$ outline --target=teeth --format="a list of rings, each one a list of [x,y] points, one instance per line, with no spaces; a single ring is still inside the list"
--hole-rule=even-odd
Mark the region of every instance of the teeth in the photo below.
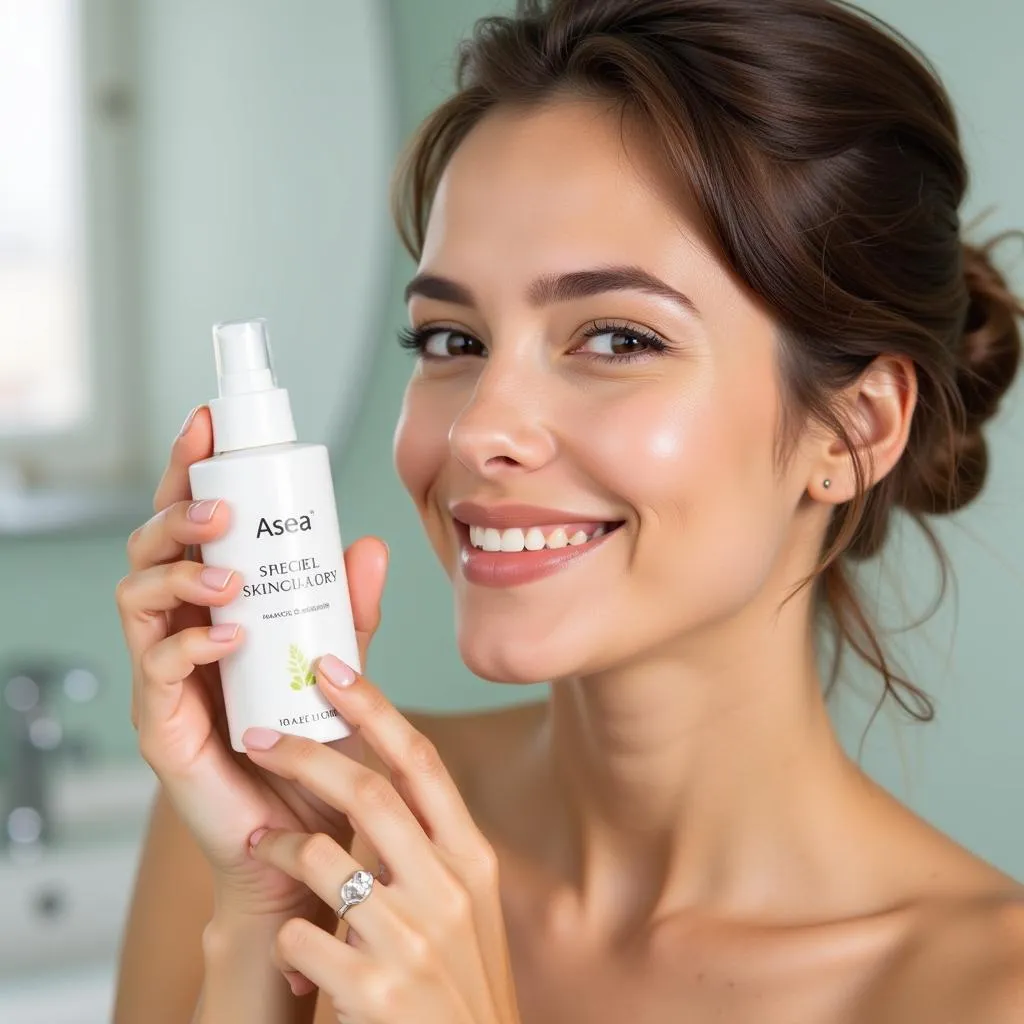
[[[525,549],[533,551],[540,550],[545,547],[546,541],[542,532],[538,527],[533,527],[528,530],[525,537]]]
[[[567,546],[568,542],[566,531],[562,527],[558,527],[547,537],[547,547],[553,549],[559,549]]]
[[[525,531],[520,528],[511,528],[503,531],[493,528],[471,525],[469,531],[471,544],[476,548],[489,552],[517,553],[524,550],[535,551],[584,545],[590,540],[599,538],[608,532],[604,525],[598,526],[589,537],[583,529],[578,529],[570,536],[564,527],[554,527],[546,536],[541,527],[531,527]]]
[[[523,531],[518,528],[511,528],[502,532],[500,543],[500,550],[504,552],[520,552],[524,550],[525,544],[525,537]]]

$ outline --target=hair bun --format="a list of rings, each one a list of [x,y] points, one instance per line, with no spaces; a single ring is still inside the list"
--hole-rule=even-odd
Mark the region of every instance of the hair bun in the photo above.
[[[969,304],[962,336],[957,383],[963,401],[967,428],[981,424],[994,415],[1001,399],[1012,383],[1020,363],[1021,339],[1016,318],[1024,316],[1024,306],[991,260],[991,251],[1000,242],[1011,235],[1024,236],[1022,232],[1007,232],[996,237],[981,247],[964,244],[964,271],[969,297]]]
[[[962,405],[961,429],[936,439],[926,459],[917,462],[906,484],[903,504],[912,511],[938,515],[956,511],[975,499],[984,484],[988,463],[988,449],[981,427],[997,412],[1001,401],[1013,382],[1021,362],[1021,336],[1017,318],[1024,317],[1024,305],[992,262],[992,250],[1001,242],[1014,234],[1024,239],[1023,232],[1010,231],[999,234],[981,246],[963,244],[964,275],[969,299],[957,355],[956,384]]]

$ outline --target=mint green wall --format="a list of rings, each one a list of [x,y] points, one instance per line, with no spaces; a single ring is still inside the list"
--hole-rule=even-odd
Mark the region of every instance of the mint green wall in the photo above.
[[[1024,542],[1019,526],[1024,505],[1024,410],[1019,387],[1007,412],[993,428],[993,474],[985,496],[966,516],[940,526],[959,579],[959,613],[950,605],[926,627],[896,642],[906,670],[939,699],[939,720],[924,728],[896,728],[890,715],[875,726],[865,747],[865,763],[873,773],[941,827],[1007,869],[1024,878],[1024,831],[1016,804],[1024,793],[1024,743],[1020,743],[1024,697],[1017,639],[1024,607]],[[398,295],[412,268],[394,245],[387,310],[366,398],[337,477],[343,529],[348,539],[373,531],[388,540],[392,551],[392,576],[386,596],[384,624],[370,663],[371,674],[403,705],[430,707],[480,706],[543,696],[543,686],[517,690],[474,681],[458,660],[452,640],[449,593],[391,468],[391,435],[409,362],[391,338],[405,316]],[[132,757],[134,738],[127,721],[127,667],[111,595],[124,568],[123,537],[98,535],[77,539],[0,543],[0,661],[16,649],[86,660],[100,668],[107,688],[95,707],[68,710],[68,729],[87,729],[101,737],[105,757]],[[936,60],[960,108],[975,179],[967,214],[996,204],[989,227],[1024,225],[1024,193],[1016,183],[1024,152],[1017,103],[1022,83],[1017,42],[1024,27],[1024,6],[992,0],[977,0],[969,6],[937,5],[931,0],[875,0],[869,8],[892,20]],[[403,136],[448,88],[453,44],[474,18],[495,8],[489,0],[392,0],[394,55]],[[932,564],[914,536],[896,536],[879,574],[872,570],[866,581],[878,592],[885,623],[907,622],[898,595],[906,594],[913,612],[925,607],[933,581]],[[836,707],[840,730],[852,748],[858,743],[868,708],[848,689]]]
[[[888,724],[872,730],[863,762],[876,776],[937,825],[1019,877],[1024,878],[1024,827],[1019,809],[1024,792],[1024,680],[1020,644],[1024,594],[1024,378],[987,434],[991,441],[991,475],[981,498],[962,515],[936,524],[954,566],[957,584],[941,612],[924,627],[892,639],[910,676],[937,699],[937,721],[897,732]],[[970,4],[936,3],[932,0],[868,0],[865,6],[908,36],[935,63],[956,105],[972,180],[962,217],[966,225],[982,211],[994,208],[975,240],[1009,227],[1024,227],[1024,195],[1018,170],[1024,161],[1024,140],[1019,105],[1024,79],[1017,42],[1024,27],[1024,5],[1003,0],[975,0]],[[918,538],[897,535],[885,551],[880,573],[886,578],[877,618],[888,625],[911,624],[935,592],[934,562]],[[1024,243],[1014,240],[999,252],[1018,292],[1024,291]],[[838,717],[844,736],[856,742],[865,716],[846,700]],[[910,613],[899,607],[898,594],[907,595]]]
[[[435,707],[482,705],[508,699],[509,690],[484,686],[469,675],[454,650],[446,584],[421,538],[419,525],[392,469],[389,443],[410,358],[392,341],[404,315],[399,295],[412,267],[396,243],[389,240],[390,262],[385,320],[367,345],[378,344],[373,374],[349,450],[336,471],[343,530],[347,540],[372,531],[388,539],[394,567],[385,602],[385,620],[370,668],[399,703]],[[122,530],[53,539],[0,540],[0,669],[23,656],[88,665],[99,673],[104,687],[94,704],[62,708],[66,732],[90,737],[98,758],[134,758],[136,740],[128,721],[129,670],[113,600],[114,587],[126,570]],[[486,6],[469,0],[439,0],[428,5],[415,0],[396,0],[391,21],[401,134],[403,138],[444,93],[451,76],[447,64],[460,33]],[[171,371],[165,349],[146,353],[154,410],[147,441],[152,476],[187,407],[164,409]],[[167,83],[147,84],[146,75],[176,74],[174,54],[157,50],[155,59],[166,63],[143,73],[141,106],[153,119],[144,131],[159,132],[164,109],[159,98]],[[144,52],[178,44],[165,38],[154,18],[167,16],[147,1],[140,9]],[[295,256],[281,255],[281,275],[303,270]],[[202,389],[194,398],[203,398],[213,377],[204,363]],[[150,305],[163,303],[157,280],[149,290]],[[144,256],[144,266],[158,272],[162,259]],[[314,132],[317,110],[301,112]],[[288,10],[286,4],[263,3],[268,12]],[[156,335],[167,328],[163,318],[152,326]],[[5,761],[0,743],[0,771]]]

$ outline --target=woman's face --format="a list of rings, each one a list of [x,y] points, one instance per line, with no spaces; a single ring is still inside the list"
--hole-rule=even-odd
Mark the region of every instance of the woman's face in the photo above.
[[[424,521],[428,536],[454,583],[459,647],[470,670],[486,678],[523,683],[590,674],[680,652],[739,616],[770,617],[806,562],[812,539],[797,515],[809,468],[800,451],[780,469],[774,455],[781,413],[773,321],[710,253],[678,195],[671,200],[639,133],[624,128],[618,115],[590,100],[563,100],[531,112],[498,110],[478,125],[458,149],[446,170],[432,210],[422,259],[409,296],[410,319],[424,350],[408,386],[395,439],[396,466]]]

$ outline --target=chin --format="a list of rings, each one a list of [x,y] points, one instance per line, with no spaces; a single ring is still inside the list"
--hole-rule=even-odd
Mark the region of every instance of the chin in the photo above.
[[[543,650],[509,637],[491,636],[477,632],[469,635],[460,630],[458,637],[458,647],[461,658],[472,673],[482,679],[493,682],[523,685],[545,682],[565,672],[555,671],[558,660],[546,655]]]
[[[629,659],[634,652],[609,650],[608,639],[616,637],[617,631],[601,630],[596,617],[584,616],[574,621],[575,615],[564,616],[557,622],[541,624],[527,621],[513,613],[503,616],[475,614],[473,607],[458,608],[456,635],[458,649],[462,660],[474,675],[485,680],[509,684],[526,685],[589,675],[612,668]]]
[[[567,643],[563,637],[556,638],[549,630],[537,631],[509,628],[510,622],[482,622],[471,613],[465,616],[459,614],[456,635],[458,649],[462,660],[473,674],[488,681],[523,685],[545,682],[561,676],[575,674],[580,667],[578,654],[582,649],[579,640]]]

